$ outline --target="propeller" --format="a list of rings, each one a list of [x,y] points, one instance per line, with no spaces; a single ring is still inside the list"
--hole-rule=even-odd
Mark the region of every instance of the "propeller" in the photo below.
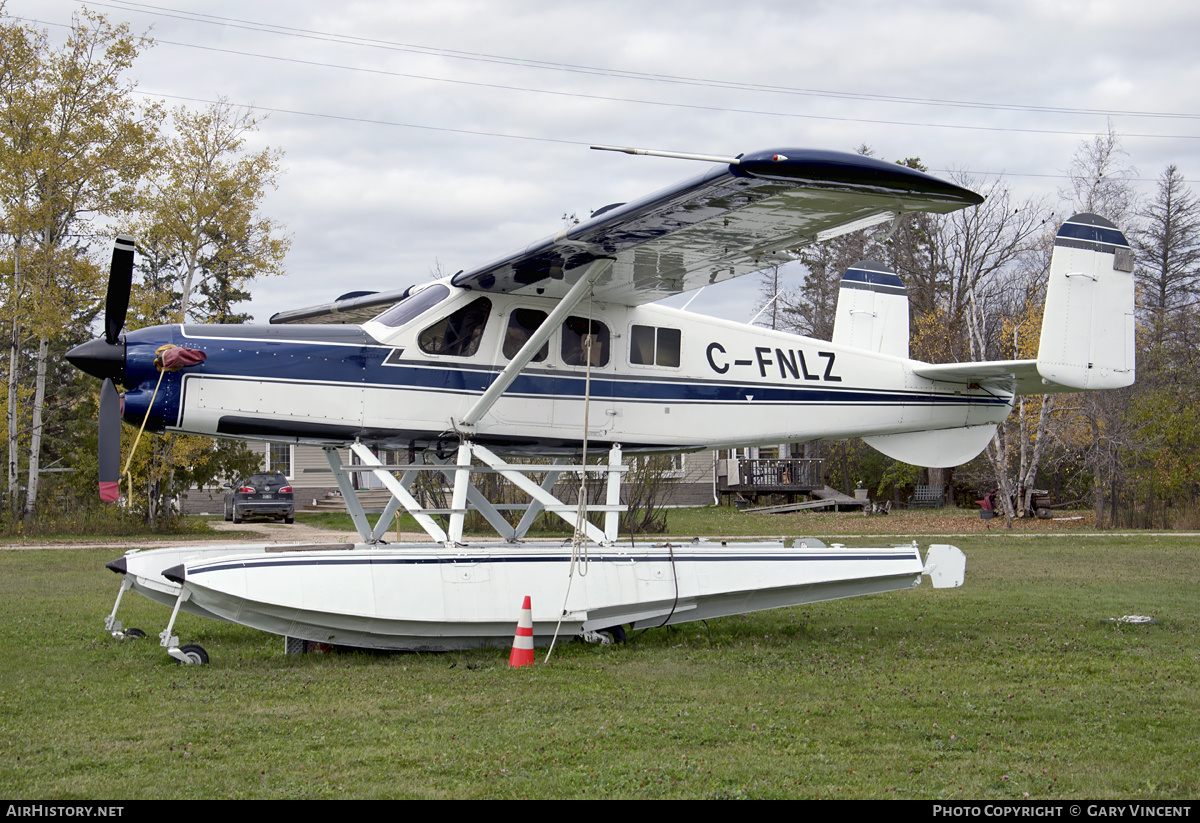
[[[121,330],[125,323],[131,291],[135,242],[132,237],[120,235],[115,240],[111,263],[109,280],[105,306],[105,341],[110,345],[117,343]]]
[[[125,378],[125,344],[121,337],[127,314],[132,284],[135,240],[127,236],[118,236],[114,245],[105,304],[104,337],[86,342],[68,352],[67,359],[79,369],[103,380],[99,408],[98,453],[100,498],[106,502],[115,502],[119,496],[122,400],[115,383]]]
[[[121,399],[112,378],[105,378],[101,391],[99,407],[98,450],[99,478],[99,491],[102,502],[116,502],[119,496],[119,487],[121,440]]]
[[[114,245],[105,304],[104,337],[91,340],[76,347],[67,353],[67,358],[74,366],[91,375],[103,380],[100,399],[98,441],[99,487],[101,500],[114,503],[119,498],[121,436],[121,422],[123,415],[123,398],[116,387],[119,382],[127,384],[126,361],[126,341],[120,336],[125,323],[131,295],[135,242],[130,236],[118,236]],[[157,349],[156,363],[160,372],[172,372],[203,363],[206,358],[205,352],[167,344]]]

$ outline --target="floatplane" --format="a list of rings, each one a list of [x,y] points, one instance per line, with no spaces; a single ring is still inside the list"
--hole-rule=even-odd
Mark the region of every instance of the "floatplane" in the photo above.
[[[660,299],[792,260],[793,249],[875,225],[883,233],[912,211],[944,213],[982,203],[978,194],[919,171],[857,155],[790,148],[719,157],[622,150],[714,162],[707,172],[641,199],[602,208],[581,223],[478,268],[398,291],[349,294],[325,305],[276,314],[267,325],[163,325],[123,333],[135,248],[131,238],[117,239],[106,307],[105,335],[70,352],[71,363],[101,379],[101,496],[117,498],[120,420],[149,430],[322,446],[362,540],[350,548],[227,545],[135,551],[108,564],[123,580],[106,629],[123,636],[116,611],[129,588],[173,608],[160,642],[180,662],[208,662],[206,651],[171,634],[180,609],[282,635],[293,651],[317,642],[378,649],[453,649],[508,644],[522,596],[534,594],[534,641],[619,634],[624,626],[656,626],[916,586],[926,574],[941,588],[962,584],[966,559],[952,546],[853,549],[806,542],[638,544],[617,539],[624,456],[856,437],[894,459],[922,466],[957,466],[980,453],[1019,395],[1117,388],[1134,382],[1133,257],[1124,235],[1103,217],[1077,214],[1057,231],[1038,359],[937,365],[909,359],[908,304],[903,281],[883,265],[867,260],[848,269],[841,282],[832,341],[816,340],[663,307]],[[359,505],[338,449],[347,446],[393,495],[374,529]],[[472,481],[482,473],[498,473],[530,497],[516,526]],[[577,529],[571,547],[525,544],[526,531],[542,511],[560,516]],[[425,509],[411,491],[420,472],[436,472],[452,494],[449,510]],[[604,484],[603,504],[565,502],[553,490],[563,474]],[[430,541],[385,545],[383,531],[400,510],[411,513]],[[496,541],[465,542],[464,517],[478,510],[501,536]],[[417,459],[401,471],[381,465],[373,449],[407,449]],[[527,462],[531,456],[556,458],[553,465]]]

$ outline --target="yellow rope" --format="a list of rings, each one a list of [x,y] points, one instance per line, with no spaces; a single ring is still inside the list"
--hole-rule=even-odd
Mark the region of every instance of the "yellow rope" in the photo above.
[[[166,344],[156,349],[155,367],[161,372],[156,386],[133,445],[131,448],[124,467],[120,476],[127,479],[127,501],[131,506],[133,497],[132,490],[132,476],[129,470],[151,411],[166,370],[161,358],[162,353],[168,349],[177,348],[174,344]]]

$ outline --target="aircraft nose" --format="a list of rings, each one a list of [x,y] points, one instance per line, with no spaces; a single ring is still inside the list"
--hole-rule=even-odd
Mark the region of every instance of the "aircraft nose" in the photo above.
[[[110,378],[116,382],[121,382],[125,369],[125,342],[109,344],[104,338],[97,338],[77,346],[65,355],[69,362],[82,371],[100,379]]]

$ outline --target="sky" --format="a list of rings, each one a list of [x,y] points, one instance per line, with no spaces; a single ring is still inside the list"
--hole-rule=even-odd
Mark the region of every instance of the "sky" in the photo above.
[[[935,175],[970,174],[982,189],[1000,176],[1017,200],[1042,197],[1053,207],[1076,147],[1111,127],[1117,132],[1145,196],[1169,163],[1190,181],[1200,180],[1200,60],[1193,41],[1200,30],[1200,7],[1191,2],[1062,2],[1057,0],[846,2],[522,2],[463,0],[362,2],[161,0],[159,5],[112,1],[86,5],[155,40],[131,69],[139,93],[173,106],[202,108],[222,97],[266,117],[248,145],[284,151],[279,186],[263,200],[262,210],[293,237],[284,275],[256,282],[250,312],[262,323],[276,311],[324,303],[347,291],[395,289],[480,265],[558,231],[566,214],[582,218],[604,205],[633,199],[706,170],[697,162],[590,151],[589,145],[617,145],[726,156],[768,148],[871,149],[884,160],[918,157]],[[748,321],[760,297],[751,277],[708,288],[689,309]],[[57,42],[82,4],[73,0],[6,0],[6,14],[45,27]]]

